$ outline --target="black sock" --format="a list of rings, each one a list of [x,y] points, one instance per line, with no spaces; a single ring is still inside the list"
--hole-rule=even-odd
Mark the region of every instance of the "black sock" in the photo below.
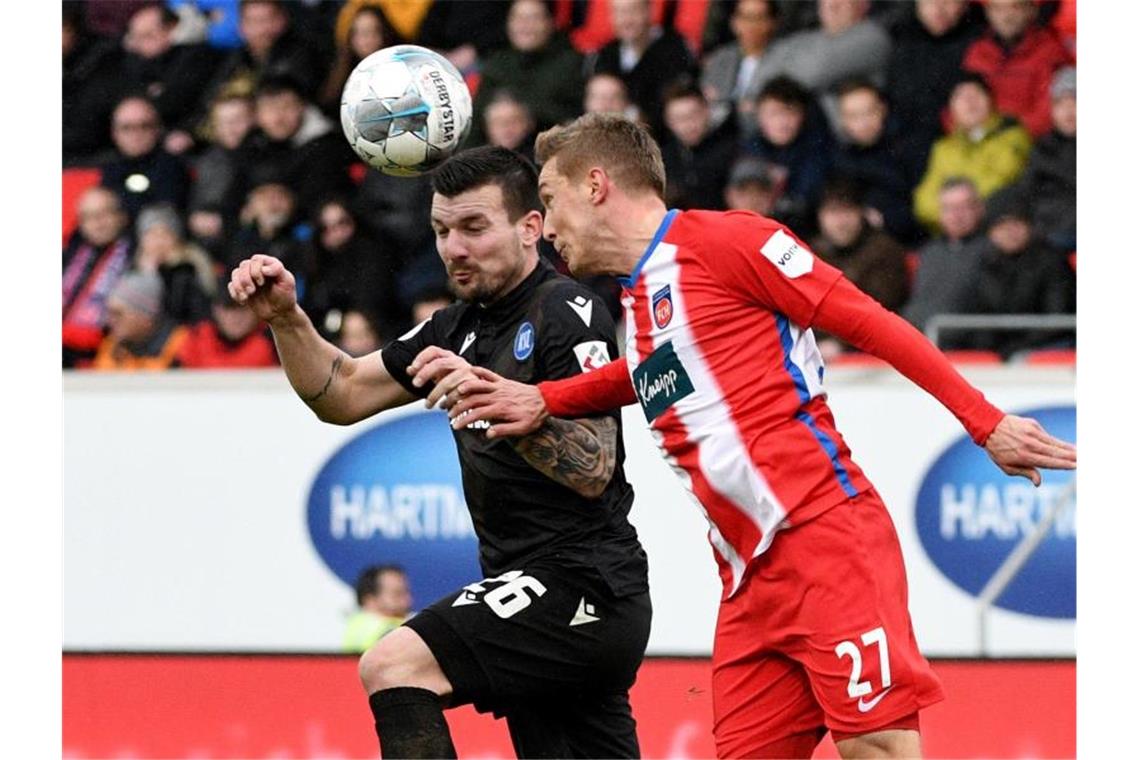
[[[430,690],[412,687],[398,687],[381,690],[369,695],[369,702],[374,718],[383,758],[390,760],[398,758],[457,758],[439,697]]]

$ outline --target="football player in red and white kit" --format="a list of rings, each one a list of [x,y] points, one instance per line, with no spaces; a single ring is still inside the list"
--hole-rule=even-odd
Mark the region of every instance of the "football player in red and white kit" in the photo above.
[[[1036,421],[1004,414],[967,383],[919,332],[864,294],[778,222],[747,212],[669,211],[664,204],[664,171],[658,147],[643,129],[621,118],[594,114],[539,135],[535,151],[543,166],[538,190],[546,208],[544,231],[576,276],[605,273],[621,278],[627,326],[626,357],[574,378],[527,387],[484,370],[456,371],[454,361],[424,352],[411,368],[437,383],[434,395],[461,424],[491,420],[490,437],[517,435],[536,429],[547,416],[577,417],[640,402],[660,451],[709,520],[709,539],[724,583],[713,653],[714,734],[719,757],[808,757],[828,729],[844,757],[914,757],[920,755],[918,712],[943,698],[942,686],[917,647],[910,619],[902,554],[889,514],[835,426],[823,386],[824,368],[811,329],[814,325],[886,361],[944,403],[1004,472],[1040,482],[1039,468],[1075,468],[1076,448],[1047,434]]]

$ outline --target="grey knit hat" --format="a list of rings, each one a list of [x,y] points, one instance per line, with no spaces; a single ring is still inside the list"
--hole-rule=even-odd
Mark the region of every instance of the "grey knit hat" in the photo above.
[[[1077,84],[1077,79],[1076,68],[1072,67],[1065,67],[1058,70],[1054,75],[1050,88],[1050,95],[1052,100],[1056,100],[1068,94],[1076,96]]]
[[[120,302],[129,308],[152,318],[156,317],[161,313],[164,291],[162,279],[157,273],[149,272],[131,272],[122,276],[111,291],[108,300]]]
[[[183,235],[183,223],[177,210],[169,204],[157,204],[145,208],[139,213],[136,223],[136,235],[141,238],[147,230],[158,224],[169,229],[180,239]]]

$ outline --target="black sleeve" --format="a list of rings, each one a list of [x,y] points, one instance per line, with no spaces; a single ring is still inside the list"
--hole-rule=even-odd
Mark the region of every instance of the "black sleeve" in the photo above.
[[[577,283],[563,282],[555,286],[542,299],[542,326],[539,332],[537,349],[539,356],[537,380],[553,380],[571,377],[603,366],[618,357],[614,324],[603,300],[587,288]]]
[[[433,345],[438,345],[436,320],[440,317],[441,311],[437,314],[421,323],[403,335],[384,346],[381,352],[381,357],[389,374],[410,393],[419,398],[426,398],[432,388],[431,384],[418,388],[412,385],[411,378],[407,373],[407,368],[422,350]]]

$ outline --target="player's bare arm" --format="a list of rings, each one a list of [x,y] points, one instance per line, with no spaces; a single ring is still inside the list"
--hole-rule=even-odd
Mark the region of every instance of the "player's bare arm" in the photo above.
[[[486,387],[485,383],[501,382],[510,385],[510,390],[530,400],[526,407],[535,413],[535,417],[518,418],[512,423],[500,424],[492,408],[482,408],[479,419],[495,419],[487,437],[513,437],[512,445],[522,458],[543,474],[589,498],[596,498],[604,491],[613,475],[616,463],[617,425],[613,419],[603,417],[570,421],[551,418],[546,414],[541,394],[535,386],[508,380],[485,368],[474,367],[450,351],[430,346],[419,354],[408,369],[413,385],[420,387],[430,383],[436,384],[425,401],[429,408],[437,404],[449,410],[454,429],[476,422],[476,417],[459,418],[453,410],[470,393]],[[519,411],[518,397],[512,394],[511,400],[502,406],[503,411]]]
[[[536,386],[510,380],[484,368],[474,367],[470,378],[465,378],[457,387],[454,395],[446,406],[454,429],[478,421],[487,421],[491,426],[487,431],[488,438],[525,436],[537,432],[550,417],[540,389]]]
[[[617,438],[617,422],[610,417],[576,420],[568,420],[547,417],[536,432],[514,439],[512,444],[518,454],[536,469],[557,482],[589,498],[596,498],[602,494],[613,475],[616,462]]]
[[[282,364],[290,383],[299,396],[322,421],[338,424],[351,424],[382,410],[409,402],[414,398],[389,375],[377,353],[359,358],[350,357],[320,336],[297,302],[295,278],[277,258],[263,255],[255,255],[239,264],[232,272],[228,290],[236,302],[249,305],[257,315],[270,326]]]

